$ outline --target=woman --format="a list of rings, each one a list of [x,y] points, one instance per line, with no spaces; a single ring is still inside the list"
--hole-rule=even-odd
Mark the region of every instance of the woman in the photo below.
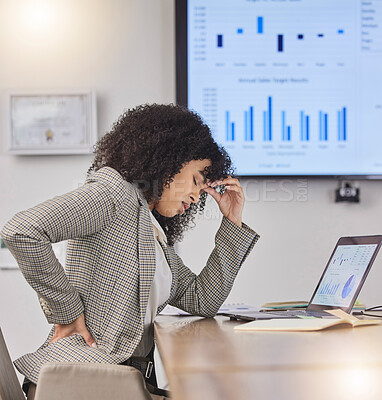
[[[26,389],[34,390],[42,364],[53,361],[95,362],[132,365],[138,367],[133,357],[152,355],[153,343],[152,320],[168,303],[195,315],[213,317],[230,292],[235,276],[258,238],[257,234],[242,222],[244,196],[239,180],[232,178],[231,162],[226,152],[214,142],[209,129],[195,113],[175,105],[154,105],[139,106],[123,114],[110,131],[98,143],[95,150],[95,158],[84,185],[70,193],[56,197],[26,211],[18,213],[3,229],[1,234],[16,259],[25,278],[37,293],[48,322],[54,325],[45,343],[34,353],[27,354],[15,361],[15,365],[26,378]],[[174,251],[174,245],[193,221],[196,213],[203,211],[208,193],[216,200],[223,215],[222,223],[216,235],[215,246],[202,272],[197,276],[188,269]],[[51,244],[68,239],[66,267],[65,272],[54,255]],[[224,194],[216,190],[225,187]]]

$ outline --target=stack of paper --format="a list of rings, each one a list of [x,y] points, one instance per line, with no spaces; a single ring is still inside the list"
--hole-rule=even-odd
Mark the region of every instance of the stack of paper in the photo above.
[[[382,323],[382,321],[378,319],[359,319],[339,309],[337,310],[327,310],[327,312],[339,318],[337,319],[314,318],[282,319],[259,320],[239,325],[234,328],[237,331],[316,331],[325,329],[333,326],[340,325],[351,327],[355,327],[367,325],[378,325]]]

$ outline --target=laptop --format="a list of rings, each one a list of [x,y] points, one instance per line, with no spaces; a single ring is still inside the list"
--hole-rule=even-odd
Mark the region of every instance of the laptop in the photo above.
[[[381,246],[382,240],[382,235],[369,236],[341,237],[338,241],[331,255],[324,271],[316,287],[306,310],[264,311],[265,312],[251,311],[236,314],[222,313],[232,319],[240,319],[248,321],[265,319],[317,317],[320,318],[338,318],[324,311],[326,310],[341,309],[350,314],[354,304],[363,285]]]

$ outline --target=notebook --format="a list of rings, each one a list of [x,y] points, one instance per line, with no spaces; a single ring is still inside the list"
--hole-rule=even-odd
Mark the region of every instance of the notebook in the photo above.
[[[338,241],[332,253],[313,294],[306,310],[266,311],[262,312],[256,311],[252,311],[240,313],[225,313],[224,315],[228,316],[232,319],[241,319],[249,321],[266,319],[287,318],[304,318],[308,317],[331,318],[338,318],[324,311],[329,310],[340,309],[347,313],[350,313],[375,259],[381,246],[382,240],[382,235],[369,236],[341,237]]]

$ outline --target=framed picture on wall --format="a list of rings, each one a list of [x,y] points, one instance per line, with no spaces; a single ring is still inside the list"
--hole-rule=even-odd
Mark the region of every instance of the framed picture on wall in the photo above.
[[[11,154],[27,155],[76,154],[88,154],[92,152],[93,147],[97,140],[96,96],[94,90],[76,90],[66,91],[59,90],[55,91],[38,91],[34,92],[24,91],[8,91],[5,95],[5,106],[6,114],[4,119],[6,126],[5,130],[7,134],[6,151]]]

